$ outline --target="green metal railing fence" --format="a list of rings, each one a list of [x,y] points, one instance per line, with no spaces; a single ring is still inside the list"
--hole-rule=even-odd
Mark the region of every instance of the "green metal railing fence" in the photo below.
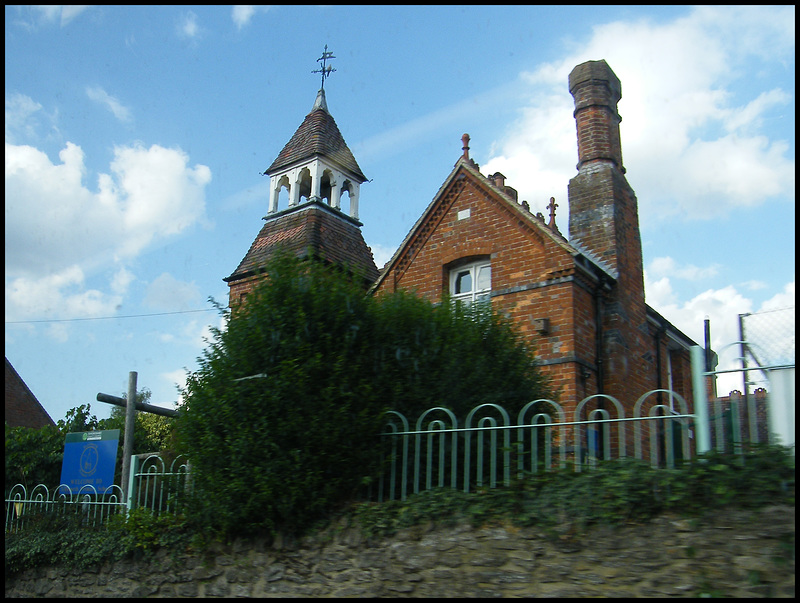
[[[78,492],[71,492],[69,487],[63,484],[52,491],[42,484],[38,484],[29,493],[23,484],[16,484],[6,496],[6,509],[5,532],[14,532],[20,530],[38,513],[69,513],[80,514],[85,525],[96,526],[106,521],[114,515],[125,512],[126,506],[123,500],[122,491],[116,484],[103,492],[99,492],[91,485],[83,485]]]
[[[191,486],[189,464],[183,456],[179,456],[168,462],[159,452],[142,455],[133,455],[131,462],[131,474],[128,500],[124,498],[122,489],[116,484],[103,493],[88,485],[82,487],[77,493],[71,492],[68,486],[62,485],[52,491],[41,483],[28,492],[23,484],[16,484],[5,498],[6,511],[5,532],[19,531],[36,513],[70,513],[81,514],[87,525],[99,525],[115,515],[128,512],[137,508],[148,508],[156,514],[173,513],[179,510],[183,497]]]
[[[483,404],[472,409],[462,421],[450,410],[436,406],[424,412],[412,423],[398,411],[387,412],[382,451],[387,466],[370,498],[377,501],[404,499],[410,494],[437,487],[457,488],[467,492],[510,484],[512,478],[571,465],[578,471],[607,459],[626,457],[632,449],[634,458],[649,461],[653,467],[674,467],[678,461],[713,449],[739,451],[743,441],[765,441],[766,415],[754,407],[747,410],[748,425],[741,424],[742,399],[707,400],[705,379],[716,373],[703,370],[703,349],[693,349],[694,413],[689,412],[687,401],[676,392],[660,389],[647,392],[632,405],[631,416],[626,416],[626,407],[610,395],[592,395],[579,402],[568,418],[566,409],[552,400],[532,400],[513,419],[501,405]],[[116,514],[144,507],[156,513],[178,513],[184,495],[191,487],[191,466],[185,457],[169,459],[158,453],[132,456],[127,501],[117,485],[104,495],[87,486],[76,494],[60,494],[69,491],[66,486],[51,491],[41,484],[29,492],[19,483],[6,495],[6,532],[19,529],[34,510],[83,513],[88,523],[97,524]]]
[[[634,458],[649,460],[653,466],[674,467],[677,460],[692,455],[691,443],[696,417],[688,412],[688,403],[678,394],[668,390],[652,390],[638,399],[633,408],[633,416],[626,418],[624,406],[612,396],[596,395],[582,400],[575,408],[572,421],[566,421],[566,410],[555,401],[542,399],[530,402],[518,414],[514,422],[503,407],[495,404],[482,404],[470,411],[461,425],[453,411],[439,407],[422,412],[412,428],[409,420],[399,412],[389,411],[384,433],[387,470],[378,481],[377,493],[373,495],[378,501],[404,499],[410,494],[437,487],[449,487],[468,491],[510,484],[512,476],[521,477],[528,473],[551,470],[572,463],[577,472],[585,465],[593,466],[600,460],[625,457],[633,444]],[[660,397],[669,400],[669,404],[652,403]]]

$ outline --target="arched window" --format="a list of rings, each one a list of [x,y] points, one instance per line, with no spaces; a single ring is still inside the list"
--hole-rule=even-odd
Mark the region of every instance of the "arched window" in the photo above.
[[[275,194],[276,198],[274,210],[277,210],[282,207],[284,209],[289,206],[291,199],[291,187],[288,175],[283,175],[278,181]]]
[[[327,169],[323,171],[320,187],[320,195],[323,200],[326,201],[329,206],[335,206],[335,201],[332,195],[332,190],[336,183],[333,174],[330,170]]]
[[[488,258],[454,268],[450,272],[450,294],[452,299],[468,305],[477,302],[489,303],[491,291],[491,266]]]
[[[307,168],[303,168],[299,175],[297,184],[299,188],[298,202],[308,201],[310,197],[312,189],[312,179],[310,170]]]

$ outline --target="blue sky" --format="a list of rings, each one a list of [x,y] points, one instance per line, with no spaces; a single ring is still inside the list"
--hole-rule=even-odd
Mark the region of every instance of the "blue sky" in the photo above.
[[[369,182],[362,185],[359,206],[362,230],[380,268],[391,256],[443,183],[461,153],[461,134],[470,133],[470,153],[486,175],[500,170],[533,211],[542,211],[552,195],[560,206],[555,219],[562,232],[568,232],[567,184],[576,173],[577,147],[567,76],[582,61],[605,59],[622,81],[621,126],[623,161],[639,202],[647,303],[702,345],[704,317],[711,319],[712,344],[719,349],[738,338],[737,314],[795,306],[795,7],[766,7],[284,6],[5,6],[5,24],[5,354],[55,421],[77,405],[89,403],[100,418],[111,408],[94,400],[98,392],[118,395],[126,390],[129,371],[137,371],[139,386],[152,390],[152,403],[173,406],[187,371],[195,369],[211,325],[221,326],[208,297],[227,303],[226,277],[233,272],[262,226],[268,203],[268,179],[262,175],[309,112],[320,84],[317,61],[327,43],[336,70],[325,83],[328,107]],[[791,326],[777,332],[794,346],[793,311]]]

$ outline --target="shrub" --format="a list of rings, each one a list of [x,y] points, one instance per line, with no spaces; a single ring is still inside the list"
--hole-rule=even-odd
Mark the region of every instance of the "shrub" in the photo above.
[[[364,365],[367,326],[365,306],[369,303],[359,282],[314,262],[302,263],[283,256],[269,265],[270,280],[257,290],[222,331],[216,330],[214,340],[200,360],[200,369],[188,379],[186,406],[179,420],[179,438],[191,459],[194,485],[193,517],[207,528],[231,534],[281,530],[296,532],[353,493],[362,481],[375,474],[378,439],[384,408],[370,381],[370,371]],[[265,378],[245,378],[265,373]]]
[[[544,394],[544,381],[528,350],[521,346],[512,328],[492,312],[472,312],[446,303],[436,306],[406,293],[370,297],[363,292],[363,280],[318,261],[302,261],[280,254],[265,267],[269,278],[232,314],[223,309],[228,328],[214,331],[214,339],[199,360],[200,369],[188,378],[185,407],[178,421],[178,440],[191,460],[195,495],[189,508],[191,516],[206,528],[233,535],[261,530],[299,532],[356,495],[360,488],[379,476],[380,438],[385,410],[398,410],[410,418],[424,408],[443,405],[460,413],[482,402],[495,401],[519,405]]]
[[[9,576],[29,568],[47,565],[63,566],[79,570],[129,557],[146,557],[161,548],[175,548],[189,544],[191,536],[187,531],[183,518],[168,514],[157,516],[147,509],[136,509],[127,516],[123,514],[115,515],[106,522],[95,525],[86,522],[86,516],[73,506],[60,503],[46,512],[31,510],[22,529],[5,535],[5,573]]]
[[[37,429],[26,427],[10,427],[6,422],[5,429],[5,493],[8,494],[15,484],[21,483],[28,492],[39,483],[57,485],[60,479],[64,446],[64,434],[55,426],[47,425]]]

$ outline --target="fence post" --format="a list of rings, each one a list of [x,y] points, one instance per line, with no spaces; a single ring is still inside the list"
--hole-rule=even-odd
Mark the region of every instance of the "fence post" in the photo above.
[[[699,346],[692,346],[691,351],[692,376],[693,380],[693,392],[697,431],[697,455],[707,453],[711,448],[710,428],[708,404],[705,379],[705,351]]]
[[[123,495],[123,499],[128,513],[133,510],[134,504],[135,482],[135,476],[139,470],[140,462],[138,455],[132,455],[129,457],[129,477],[127,480],[127,487]]]

